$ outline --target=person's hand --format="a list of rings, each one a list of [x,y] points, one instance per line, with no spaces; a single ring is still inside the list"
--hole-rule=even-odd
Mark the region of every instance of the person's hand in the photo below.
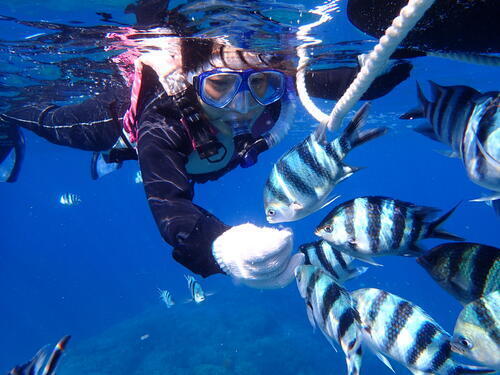
[[[291,256],[293,245],[293,233],[287,229],[278,229],[267,227],[258,227],[250,223],[233,227],[220,235],[214,242],[212,249],[215,259],[223,271],[238,281],[248,286],[262,289],[283,288],[293,280],[295,268],[304,263],[304,255],[300,253]]]

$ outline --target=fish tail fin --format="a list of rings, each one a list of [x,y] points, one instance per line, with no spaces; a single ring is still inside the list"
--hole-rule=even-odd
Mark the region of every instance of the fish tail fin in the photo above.
[[[460,202],[447,212],[440,217],[429,224],[427,232],[426,237],[445,239],[455,241],[464,241],[463,238],[447,232],[439,229],[438,228],[441,224],[445,222],[449,217],[457,208],[461,202]]]
[[[59,361],[65,349],[67,344],[71,337],[71,336],[67,335],[60,339],[56,345],[51,355],[46,364],[42,375],[54,375]]]
[[[389,129],[385,127],[380,127],[364,130],[360,130],[366,120],[370,104],[367,102],[358,110],[344,131],[340,139],[340,146],[347,151],[369,141],[385,134]]]
[[[450,375],[469,374],[485,374],[492,373],[496,372],[496,370],[478,366],[475,366],[463,364],[459,364],[451,371]]]
[[[362,362],[362,347],[359,343],[358,347],[353,350],[349,351],[346,356],[347,370],[347,374],[350,375],[359,375],[360,373],[361,366]]]

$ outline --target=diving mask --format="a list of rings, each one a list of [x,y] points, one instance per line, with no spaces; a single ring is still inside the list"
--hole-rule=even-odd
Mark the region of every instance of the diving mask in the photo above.
[[[204,103],[216,108],[229,108],[240,112],[239,107],[250,101],[255,100],[256,104],[264,106],[274,103],[282,97],[285,91],[285,74],[276,70],[262,70],[248,69],[243,71],[239,71],[219,69],[215,69],[210,71],[202,73],[194,78],[194,86],[197,93]]]

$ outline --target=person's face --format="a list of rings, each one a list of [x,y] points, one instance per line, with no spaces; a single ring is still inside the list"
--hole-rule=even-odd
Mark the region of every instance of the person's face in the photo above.
[[[252,121],[262,114],[266,105],[270,104],[280,99],[284,91],[284,74],[277,71],[269,70],[258,71],[253,69],[238,71],[220,71],[216,69],[214,71],[206,72],[199,76],[198,91],[200,103],[211,120],[236,121]]]
[[[262,114],[266,107],[256,101],[248,90],[243,90],[237,94],[229,104],[223,108],[219,108],[206,104],[198,95],[198,99],[203,109],[211,121],[238,122],[253,122]],[[215,97],[221,93],[219,88],[226,84],[219,82],[207,85],[207,92],[208,92]]]

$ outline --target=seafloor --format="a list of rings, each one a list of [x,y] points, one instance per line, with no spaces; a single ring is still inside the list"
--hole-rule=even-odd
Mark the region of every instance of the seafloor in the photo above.
[[[315,333],[307,320],[305,309],[301,311],[299,303],[303,303],[298,294],[292,299],[294,284],[285,291],[251,291],[236,286],[232,292],[225,291],[209,297],[205,302],[198,305],[191,303],[181,303],[169,309],[159,303],[136,317],[126,320],[87,340],[71,342],[65,356],[61,362],[58,375],[81,374],[90,375],[119,374],[178,375],[182,374],[205,375],[243,374],[248,375],[284,374],[307,375],[326,373],[345,373],[346,369],[343,352],[335,353],[317,329]],[[243,302],[241,292],[245,295]]]

